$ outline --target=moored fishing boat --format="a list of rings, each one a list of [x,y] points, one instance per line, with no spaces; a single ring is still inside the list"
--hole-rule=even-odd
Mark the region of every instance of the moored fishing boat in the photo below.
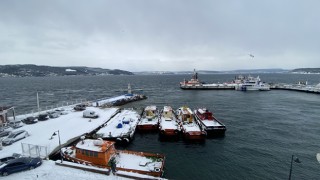
[[[212,113],[205,108],[200,108],[194,111],[195,118],[200,125],[207,133],[207,135],[224,135],[226,130],[226,129],[225,125],[214,117]]]
[[[164,169],[165,156],[161,154],[157,154],[141,152],[122,150],[116,150],[114,146],[115,142],[111,141],[105,141],[101,139],[93,140],[95,139],[83,139],[74,146],[66,147],[62,148],[62,157],[66,160],[81,164],[103,168],[111,169],[115,173],[118,171],[123,171],[152,176],[156,177],[160,177],[163,175]]]
[[[157,131],[159,127],[159,112],[156,106],[147,106],[144,110],[144,111],[140,120],[137,126],[137,129],[141,131]]]
[[[129,143],[132,139],[136,129],[136,127],[140,118],[140,116],[137,111],[136,111],[132,109],[123,109],[116,115],[107,122],[107,124],[96,132],[96,137],[99,137],[108,140],[115,140],[119,142],[125,143]]]
[[[178,120],[182,130],[183,136],[186,140],[205,140],[206,136],[206,132],[203,130],[202,129],[200,125],[195,122],[192,110],[188,107],[184,106],[185,107],[180,107],[176,112]]]
[[[159,124],[160,136],[164,137],[173,136],[178,136],[180,131],[180,127],[179,126],[175,115],[173,111],[172,107],[168,106],[164,106],[163,111],[162,109],[161,115],[159,120]]]

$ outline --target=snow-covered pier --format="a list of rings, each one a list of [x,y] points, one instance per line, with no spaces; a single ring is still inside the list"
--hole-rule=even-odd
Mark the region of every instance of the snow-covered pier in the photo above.
[[[316,85],[312,85],[298,84],[286,84],[281,83],[277,84],[274,84],[270,86],[270,89],[277,90],[285,90],[296,91],[310,93],[320,94],[320,83]]]
[[[111,98],[105,98],[94,101],[93,101],[92,105],[98,107],[107,106],[119,106],[132,102],[142,100],[147,98],[146,96],[137,94],[124,94],[126,95],[122,95]]]

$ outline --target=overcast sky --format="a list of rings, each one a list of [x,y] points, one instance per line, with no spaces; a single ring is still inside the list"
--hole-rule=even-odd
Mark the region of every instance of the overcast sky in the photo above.
[[[245,69],[276,68],[292,69],[302,67],[320,67],[320,0],[313,0],[199,0],[112,0],[55,0],[51,1],[37,0],[0,0],[0,64],[29,64],[63,66],[85,66],[134,71],[157,70],[193,70],[193,68],[204,70],[222,70]],[[248,56],[253,53],[254,57]]]

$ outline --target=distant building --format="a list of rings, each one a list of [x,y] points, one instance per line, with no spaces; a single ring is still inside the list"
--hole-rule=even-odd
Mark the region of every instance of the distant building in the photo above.
[[[65,72],[66,75],[76,75],[77,74],[77,70],[70,69],[66,69]]]

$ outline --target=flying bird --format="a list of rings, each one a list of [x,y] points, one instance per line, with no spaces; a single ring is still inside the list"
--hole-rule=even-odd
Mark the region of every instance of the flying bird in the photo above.
[[[250,54],[248,55],[253,58],[254,58],[254,55]]]

